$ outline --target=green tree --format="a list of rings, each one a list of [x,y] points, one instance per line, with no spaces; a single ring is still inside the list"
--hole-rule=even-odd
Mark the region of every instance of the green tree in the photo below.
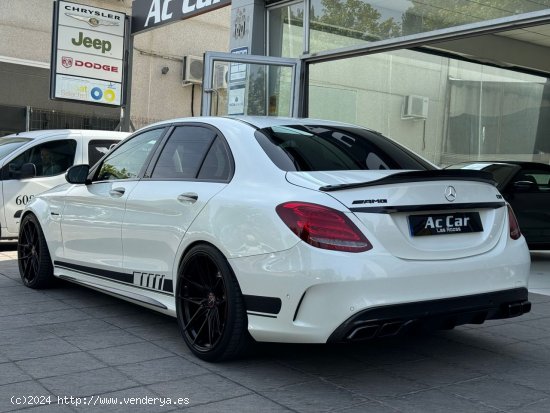
[[[381,13],[365,1],[361,0],[312,0],[311,18],[312,26],[318,30],[371,41],[384,39],[401,36],[401,25],[392,18],[383,19]]]
[[[427,2],[416,2],[403,14],[403,34],[405,35],[429,31],[482,21],[505,17],[513,15],[541,10],[550,7],[550,0],[524,1],[526,0],[479,0],[475,1],[457,0],[438,0]]]

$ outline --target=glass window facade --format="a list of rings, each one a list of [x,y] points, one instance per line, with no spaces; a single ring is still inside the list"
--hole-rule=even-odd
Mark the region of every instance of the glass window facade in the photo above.
[[[269,55],[280,57],[298,57],[304,53],[304,2],[298,2],[271,9],[268,14],[269,38]]]
[[[540,11],[550,8],[550,0],[304,0],[271,7],[268,12],[269,32],[269,56],[297,57],[304,53],[313,53],[352,46],[366,45],[372,42],[425,33],[437,30]],[[308,17],[308,38],[304,36],[304,22]],[[309,16],[304,12],[308,7]]]
[[[408,50],[395,51],[309,65],[308,101],[310,117],[347,121],[374,129],[395,140],[439,165],[447,165],[463,161],[496,159],[550,161],[550,83],[547,78],[450,58]]]
[[[309,26],[310,44],[310,53],[342,47],[359,45],[371,42],[424,33],[436,30],[512,16],[546,9],[550,7],[550,0],[392,0],[310,0]]]

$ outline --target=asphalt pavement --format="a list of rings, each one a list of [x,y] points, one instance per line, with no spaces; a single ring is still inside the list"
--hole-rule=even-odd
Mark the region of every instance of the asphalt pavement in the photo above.
[[[548,412],[550,408],[550,296],[531,293],[532,312],[516,319],[491,321],[479,326],[464,326],[451,330],[355,345],[261,345],[245,360],[210,365],[197,359],[187,349],[180,336],[174,319],[79,286],[63,283],[53,289],[38,291],[27,289],[20,282],[14,244],[0,244],[0,411],[51,412],[168,412],[184,409],[190,412],[373,412],[380,413],[403,412]],[[538,292],[543,292],[550,284],[550,255],[539,254],[533,267]]]

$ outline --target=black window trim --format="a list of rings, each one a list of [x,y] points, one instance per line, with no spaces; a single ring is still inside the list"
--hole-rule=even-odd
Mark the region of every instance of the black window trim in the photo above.
[[[111,182],[125,182],[138,181],[142,179],[150,161],[158,149],[159,145],[165,138],[167,131],[171,129],[169,125],[164,124],[155,126],[145,129],[139,131],[139,133],[135,133],[131,135],[117,144],[117,148],[123,144],[143,134],[159,129],[163,129],[163,130],[151,152],[146,159],[141,169],[136,177],[127,179],[105,180],[94,180],[105,160],[111,153],[110,151],[102,157],[89,172],[88,176],[88,180],[91,184]]]
[[[178,122],[170,125],[169,131],[165,133],[160,144],[156,149],[154,154],[151,158],[143,176],[142,179],[146,181],[179,181],[198,182],[229,183],[233,179],[235,168],[234,157],[225,137],[218,128],[207,123],[197,122]],[[168,141],[176,128],[186,126],[202,127],[211,130],[216,135],[210,144],[208,149],[205,153],[198,169],[195,178],[153,178],[152,175],[153,171],[157,164],[161,154]],[[220,141],[223,145],[229,158],[229,171],[227,179],[199,179],[198,176],[206,158],[217,139],[220,139]]]
[[[93,143],[106,142],[112,142],[110,146],[114,144],[119,145],[122,141],[111,138],[99,138],[94,137],[87,141],[87,144],[84,140],[83,143],[83,147],[86,146],[87,152],[87,160],[86,158],[85,160],[83,156],[83,161],[87,161],[90,166],[94,166],[89,164],[90,156],[90,147]],[[108,151],[108,152],[102,155],[96,162],[96,164],[100,162],[102,162],[103,158],[107,156],[108,155],[110,151]]]

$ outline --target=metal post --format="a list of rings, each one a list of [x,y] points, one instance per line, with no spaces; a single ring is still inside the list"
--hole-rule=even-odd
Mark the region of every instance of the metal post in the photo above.
[[[32,108],[29,106],[27,106],[26,109],[26,122],[25,129],[27,132],[30,131],[31,118],[32,112]]]
[[[126,51],[126,65],[123,94],[123,101],[124,103],[121,107],[121,117],[119,125],[120,130],[123,131],[129,132],[132,125],[130,118],[131,108],[131,89],[132,79],[133,57],[133,52],[134,38],[131,34],[131,19],[128,18],[128,23],[126,26],[126,36],[127,40]]]

